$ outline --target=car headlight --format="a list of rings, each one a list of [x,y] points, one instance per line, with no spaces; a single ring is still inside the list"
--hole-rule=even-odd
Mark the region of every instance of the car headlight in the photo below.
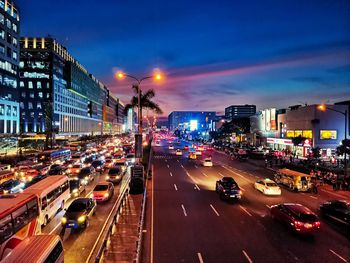
[[[110,180],[108,179],[111,177],[107,176],[105,178],[106,180]]]
[[[107,193],[105,193],[104,196],[106,198],[110,195]]]
[[[72,193],[78,193],[78,189],[73,189]]]
[[[98,166],[97,169],[101,169],[101,166]]]
[[[8,194],[10,192],[8,190],[4,190],[3,192],[4,194]]]
[[[72,164],[69,164],[68,167],[71,168],[72,166]]]
[[[31,176],[29,176],[28,179],[28,181],[32,181],[33,177]]]
[[[62,217],[61,219],[61,223],[64,224],[68,223],[67,222],[67,218],[66,217]]]
[[[94,194],[92,193],[90,196],[90,198],[94,198]]]
[[[119,179],[121,177],[118,175],[117,174],[116,179]]]
[[[67,173],[71,173],[71,169],[67,169]]]
[[[23,176],[24,176],[24,172],[20,172],[20,175]]]
[[[81,223],[85,222],[86,218],[86,216],[84,215],[82,216],[80,216],[77,221],[80,223]]]
[[[84,179],[87,181],[88,181],[89,177],[87,175]]]

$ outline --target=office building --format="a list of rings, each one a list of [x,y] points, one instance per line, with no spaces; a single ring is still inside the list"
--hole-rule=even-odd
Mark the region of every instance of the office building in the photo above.
[[[0,0],[0,134],[12,134],[19,133],[19,114],[18,91],[18,76],[19,54],[19,13],[17,7],[12,2]]]
[[[226,108],[225,109],[225,119],[229,121],[234,119],[236,118],[249,117],[254,115],[255,113],[256,115],[256,105],[251,105],[245,104],[247,105],[232,105]]]

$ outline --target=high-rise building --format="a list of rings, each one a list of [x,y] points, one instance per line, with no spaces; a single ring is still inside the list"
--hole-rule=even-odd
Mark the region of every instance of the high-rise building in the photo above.
[[[229,120],[229,121],[234,119],[236,118],[247,117],[254,116],[252,115],[256,114],[256,105],[251,105],[245,104],[247,105],[232,105],[226,108],[225,109],[225,119]]]
[[[41,133],[50,128],[55,132],[62,135],[76,135],[96,133],[101,133],[113,123],[113,119],[116,115],[116,109],[110,107],[109,90],[98,80],[91,74],[74,58],[69,54],[65,47],[61,45],[53,38],[26,38],[21,38],[20,83],[21,130],[25,133]]]
[[[0,0],[0,134],[10,134],[19,133],[19,114],[18,91],[18,75],[19,53],[19,13],[17,7],[12,2]]]

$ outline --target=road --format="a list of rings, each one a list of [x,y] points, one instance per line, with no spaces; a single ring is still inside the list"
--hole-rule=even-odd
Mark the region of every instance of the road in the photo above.
[[[292,233],[282,225],[272,220],[269,214],[269,207],[274,204],[285,202],[291,202],[300,203],[315,211],[323,201],[337,198],[333,193],[321,192],[317,195],[306,193],[294,193],[282,188],[282,195],[278,197],[267,197],[254,189],[253,184],[258,178],[272,177],[272,172],[266,169],[247,162],[232,161],[223,153],[213,152],[213,159],[214,167],[202,167],[198,160],[189,160],[186,153],[183,157],[176,157],[172,150],[168,151],[166,141],[161,141],[161,147],[154,147],[153,204],[153,234],[151,238],[150,258],[155,262],[326,262],[350,262],[350,242],[341,229],[330,226],[329,222],[321,221],[321,230],[313,236],[299,236]],[[220,200],[215,191],[215,182],[223,176],[232,176],[243,190],[243,199],[236,202],[227,202]],[[145,258],[142,262],[150,262]]]
[[[59,234],[63,240],[64,246],[64,252],[65,262],[85,262],[89,255],[96,241],[111,210],[119,195],[120,188],[126,183],[129,175],[129,171],[118,185],[115,185],[114,195],[107,203],[98,203],[96,213],[89,222],[89,226],[85,229],[80,231],[73,231],[70,229],[63,230],[60,221],[65,212],[63,211],[59,212],[42,231],[43,233]],[[100,181],[105,181],[106,171],[103,176],[98,176],[86,189],[80,196],[90,196],[91,193],[95,185]],[[71,199],[67,206],[71,203]]]

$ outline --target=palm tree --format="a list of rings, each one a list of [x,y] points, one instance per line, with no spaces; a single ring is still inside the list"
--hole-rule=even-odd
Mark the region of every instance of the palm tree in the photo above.
[[[140,122],[141,128],[142,126],[142,109],[148,109],[158,114],[162,114],[163,112],[159,105],[153,101],[152,100],[155,96],[155,90],[151,89],[143,93],[141,90],[141,100],[140,105],[141,111]],[[130,103],[125,105],[124,112],[125,115],[127,115],[129,109],[131,108],[138,107],[138,92],[139,86],[137,85],[133,85],[132,87],[136,95],[132,97],[131,101]]]

